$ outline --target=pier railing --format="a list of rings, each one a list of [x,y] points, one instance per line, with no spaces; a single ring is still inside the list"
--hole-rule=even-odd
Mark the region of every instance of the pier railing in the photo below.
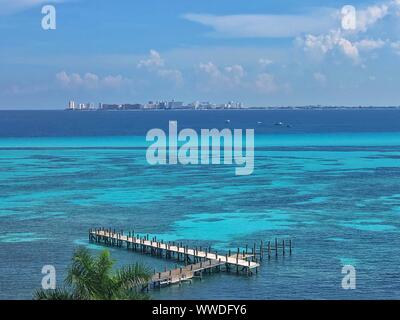
[[[276,238],[274,242],[269,241],[265,244],[263,240],[258,247],[255,243],[250,249],[248,245],[243,249],[238,248],[234,253],[230,250],[224,253],[220,253],[217,251],[212,251],[211,247],[198,247],[190,248],[186,245],[180,242],[165,242],[154,237],[147,235],[143,236],[133,231],[126,233],[113,229],[100,228],[89,230],[89,241],[103,245],[117,247],[126,247],[127,250],[149,254],[160,258],[173,259],[184,262],[186,266],[173,269],[168,271],[155,273],[151,280],[151,284],[160,286],[188,281],[197,276],[201,277],[204,272],[221,271],[223,267],[225,271],[229,272],[236,269],[236,273],[244,273],[251,276],[255,270],[257,274],[260,263],[266,256],[270,259],[274,256],[277,258],[280,252],[283,256],[292,254],[292,241],[290,240],[280,242]]]

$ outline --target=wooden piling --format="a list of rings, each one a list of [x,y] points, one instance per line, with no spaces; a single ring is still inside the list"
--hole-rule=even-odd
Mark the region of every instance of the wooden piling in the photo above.
[[[243,250],[243,257],[240,253],[240,248],[237,249],[236,257],[230,249],[226,253],[219,254],[217,250],[213,253],[210,246],[203,251],[201,247],[195,247],[191,250],[188,245],[181,244],[176,246],[161,239],[159,240],[155,237],[149,242],[150,235],[140,236],[139,233],[136,237],[134,231],[128,231],[125,235],[123,230],[117,232],[115,229],[105,229],[104,227],[97,229],[89,228],[89,241],[95,241],[104,245],[120,247],[125,246],[133,251],[140,251],[143,253],[148,253],[158,257],[168,259],[175,255],[185,260],[186,267],[182,267],[167,271],[165,265],[162,272],[158,272],[154,269],[154,276],[148,286],[160,286],[167,284],[182,282],[189,280],[195,275],[201,275],[205,272],[210,273],[214,271],[221,271],[221,267],[225,265],[225,271],[229,272],[232,267],[236,266],[236,272],[239,273],[240,269],[250,275],[255,268],[258,273],[257,247],[255,242],[249,255],[249,248],[246,244],[246,250]],[[262,256],[262,243],[260,246],[260,261]],[[180,274],[179,280],[176,274]]]

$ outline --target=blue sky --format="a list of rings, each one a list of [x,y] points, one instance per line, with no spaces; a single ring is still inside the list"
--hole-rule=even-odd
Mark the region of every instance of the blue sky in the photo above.
[[[198,100],[215,102],[242,101],[248,106],[325,105],[400,105],[400,0],[364,1],[322,1],[222,0],[65,0],[61,1],[23,0],[0,0],[0,109],[52,108],[61,109],[71,99],[81,102],[126,103],[173,99],[189,102]],[[55,5],[57,15],[57,30],[44,31],[41,27],[42,7],[47,4]],[[357,10],[356,30],[344,30],[341,26],[341,7],[352,4]]]

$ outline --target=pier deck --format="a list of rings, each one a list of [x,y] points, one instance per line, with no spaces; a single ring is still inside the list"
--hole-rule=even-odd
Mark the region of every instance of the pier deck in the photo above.
[[[155,241],[147,240],[143,238],[130,237],[127,235],[123,235],[103,230],[98,230],[96,231],[91,231],[91,235],[101,237],[114,242],[121,242],[125,243],[129,246],[135,245],[144,247],[151,250],[163,250],[170,253],[180,254],[195,257],[200,259],[215,260],[222,263],[251,269],[258,268],[261,264],[248,260],[252,255],[240,255],[242,254],[231,256],[225,255],[221,255],[217,253],[212,253],[184,247],[177,246]]]
[[[289,242],[282,241],[282,245],[279,245],[276,238],[274,247],[270,241],[265,249],[262,241],[258,251],[255,244],[249,251],[247,244],[245,251],[238,248],[236,253],[232,254],[230,249],[228,253],[224,254],[216,252],[212,252],[210,247],[205,249],[199,248],[190,248],[181,243],[157,241],[156,237],[149,239],[149,235],[145,236],[136,234],[132,231],[127,234],[110,229],[100,228],[100,229],[89,229],[89,241],[108,246],[125,247],[129,250],[140,252],[144,254],[150,254],[157,257],[169,259],[175,259],[178,261],[184,261],[185,265],[168,271],[166,268],[164,272],[158,272],[154,271],[154,274],[146,287],[157,287],[190,281],[195,277],[202,277],[203,273],[208,272],[224,270],[228,272],[233,269],[237,274],[244,273],[251,276],[255,270],[256,274],[264,256],[264,252],[268,254],[268,259],[272,257],[271,250],[278,258],[278,249],[281,249],[284,257],[287,245],[289,245],[289,253],[291,256],[292,250],[292,243],[290,239]]]
[[[180,283],[184,281],[189,281],[197,275],[200,277],[203,272],[217,268],[222,266],[226,263],[216,260],[210,260],[206,262],[201,262],[196,264],[192,264],[181,268],[177,268],[173,270],[157,273],[153,276],[151,281],[153,285],[158,286],[173,284]]]

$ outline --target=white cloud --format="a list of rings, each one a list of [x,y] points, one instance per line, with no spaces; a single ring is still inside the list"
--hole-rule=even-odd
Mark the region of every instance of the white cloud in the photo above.
[[[139,68],[156,68],[164,66],[164,61],[161,57],[160,53],[155,50],[151,49],[149,54],[149,58],[140,61],[137,66]]]
[[[400,41],[396,41],[398,42],[392,42],[390,45],[392,49],[393,49],[396,54],[400,55]]]
[[[144,68],[160,77],[174,82],[178,86],[183,85],[183,76],[180,70],[165,68],[165,62],[160,53],[152,48],[149,53],[149,57],[140,61],[137,65],[138,69]]]
[[[304,39],[298,37],[298,41],[304,46],[305,51],[323,55],[335,49],[339,49],[344,55],[350,58],[355,62],[358,62],[359,57],[359,53],[358,49],[352,42],[347,39],[343,37],[340,29],[333,31],[332,29],[328,34],[315,36],[310,34],[306,35]]]
[[[213,90],[229,90],[232,92],[237,92],[243,90],[247,92],[262,94],[272,94],[283,89],[287,91],[289,85],[280,85],[276,80],[274,75],[267,72],[248,74],[243,66],[238,64],[225,67],[219,67],[212,62],[208,62],[199,64],[199,69],[200,73],[205,75],[208,79],[200,81],[202,88],[208,91]]]
[[[359,56],[359,52],[357,47],[353,45],[354,44],[350,41],[344,38],[339,38],[336,44],[346,56],[352,59],[353,59],[354,62],[358,62]]]
[[[262,67],[266,67],[274,63],[273,62],[273,61],[267,58],[260,58],[258,62],[261,66]]]
[[[69,75],[64,71],[57,73],[56,76],[57,81],[64,86],[69,86],[73,85],[74,86],[78,86],[82,84],[83,82],[82,78],[79,74],[75,73],[73,73]]]
[[[220,86],[231,86],[229,87],[240,85],[245,74],[245,70],[243,66],[236,64],[237,65],[228,66],[222,69],[221,69],[212,62],[206,63],[200,63],[199,70],[208,77],[211,82],[215,85]]]
[[[325,8],[312,12],[308,15],[271,15],[251,14],[227,15],[221,16],[206,14],[198,14],[190,13],[182,16],[187,20],[211,27],[216,35],[226,37],[236,37],[240,38],[253,37],[273,38],[274,37],[294,37],[304,33],[309,33],[320,32],[324,30],[328,30],[337,23],[337,19],[334,14],[334,10]]]
[[[386,42],[380,39],[376,40],[368,39],[364,39],[355,43],[354,42],[354,46],[358,48],[356,49],[368,51],[383,48],[386,44]]]
[[[400,8],[400,0],[390,0],[362,8],[356,8],[356,30],[344,30],[339,28],[329,30],[329,32],[310,33],[301,37],[297,37],[297,42],[301,44],[305,51],[318,55],[323,56],[328,53],[337,50],[341,52],[356,63],[360,63],[360,51],[370,51],[383,48],[389,42],[379,39],[375,40],[367,38],[362,38],[362,35],[368,31],[379,22]]]
[[[358,10],[357,11],[357,31],[365,32],[366,31],[372,26],[384,18],[389,14],[389,6],[386,4],[379,4],[381,5],[376,5],[370,6],[364,9]]]
[[[66,88],[77,88],[82,87],[87,89],[110,88],[117,88],[121,87],[124,83],[130,81],[124,78],[120,75],[115,76],[109,75],[102,78],[94,73],[86,73],[83,75],[76,73],[67,74],[64,70],[56,74],[56,79],[60,85]]]
[[[240,84],[242,78],[244,77],[245,73],[243,66],[239,65],[235,65],[227,67],[225,69],[227,75],[234,83],[239,84]]]
[[[218,67],[213,63],[211,62],[207,62],[209,63],[200,63],[199,68],[202,71],[210,76],[210,77],[217,78],[221,76],[222,76],[222,74]]]

